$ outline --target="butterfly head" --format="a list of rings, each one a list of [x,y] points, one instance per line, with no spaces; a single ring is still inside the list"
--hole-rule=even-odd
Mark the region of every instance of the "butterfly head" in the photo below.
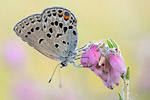
[[[61,62],[61,66],[62,64],[61,68],[65,67],[69,64],[65,61],[63,62]]]
[[[69,64],[67,63],[71,63],[74,62],[74,58],[75,60],[78,53],[79,52],[75,50],[75,51],[72,52],[71,50],[68,55],[67,57],[66,55],[65,59],[64,57],[62,63],[61,61],[62,68],[67,66]]]

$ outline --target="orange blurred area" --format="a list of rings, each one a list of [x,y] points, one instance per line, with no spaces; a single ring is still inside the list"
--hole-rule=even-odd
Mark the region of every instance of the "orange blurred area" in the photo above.
[[[76,68],[70,64],[65,68],[61,69],[62,85],[62,89],[59,88],[59,70],[57,70],[51,83],[48,83],[49,79],[52,74],[55,67],[59,62],[53,60],[46,57],[35,50],[24,42],[17,36],[13,30],[13,28],[17,22],[28,16],[36,13],[40,13],[46,8],[56,6],[60,6],[69,9],[76,17],[78,21],[77,28],[79,35],[79,39],[78,48],[84,45],[90,41],[94,41],[96,42],[102,39],[106,39],[111,38],[115,40],[120,47],[124,59],[126,63],[126,66],[130,65],[131,74],[130,85],[130,96],[131,100],[150,100],[150,78],[149,80],[150,72],[150,6],[150,0],[83,0],[4,0],[0,2],[0,10],[1,14],[0,19],[0,82],[0,100],[119,100],[118,95],[119,92],[122,92],[122,84],[116,87],[112,90],[110,90],[104,86],[101,79],[88,69],[82,68]],[[15,58],[9,58],[7,54],[12,54],[12,52],[19,55]],[[77,61],[78,65],[81,61]]]

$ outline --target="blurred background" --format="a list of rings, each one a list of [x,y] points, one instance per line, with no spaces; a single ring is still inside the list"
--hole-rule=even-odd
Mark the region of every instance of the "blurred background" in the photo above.
[[[55,67],[59,62],[55,61],[44,56],[25,43],[17,36],[13,30],[13,28],[17,22],[29,15],[36,13],[40,13],[46,8],[55,6],[59,6],[64,7],[72,11],[76,17],[78,21],[77,29],[79,34],[79,41],[78,48],[84,45],[90,41],[98,41],[101,39],[107,39],[111,37],[117,42],[120,47],[122,54],[127,66],[130,65],[131,69],[130,89],[130,94],[131,100],[150,100],[150,44],[150,0],[0,0],[0,13],[1,11],[0,20],[0,100],[118,100],[118,92],[122,92],[122,84],[116,87],[112,90],[107,89],[103,84],[101,79],[88,69],[83,68],[75,68],[72,64],[68,65],[68,67],[61,69],[62,85],[62,89],[59,88],[59,71],[57,70],[55,74],[51,83],[49,85],[48,81]],[[78,64],[80,63],[78,60]]]

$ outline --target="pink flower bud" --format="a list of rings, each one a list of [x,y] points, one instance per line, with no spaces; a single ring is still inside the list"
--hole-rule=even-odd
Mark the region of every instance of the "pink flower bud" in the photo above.
[[[113,69],[114,68],[112,68],[111,67],[110,76],[112,80],[115,84],[117,87],[119,85],[121,77],[121,74]]]
[[[102,72],[101,76],[100,76],[103,81],[106,82],[108,81],[108,73]]]
[[[102,75],[102,71],[98,68],[94,66],[90,67],[90,68],[97,76],[101,76]]]
[[[101,54],[98,50],[98,46],[97,45],[93,45],[90,49],[86,51],[82,54],[81,63],[82,65],[86,67],[90,67],[95,66],[95,68],[98,64],[100,59]]]
[[[121,74],[125,74],[126,73],[126,69],[124,60],[122,59],[120,55],[116,54],[116,55],[111,54],[110,57],[110,63],[113,69]]]
[[[89,55],[87,51],[86,51],[82,54],[81,63],[84,67],[89,67],[89,57],[88,59]]]
[[[114,86],[114,83],[111,78],[109,74],[108,73],[107,82],[103,81],[103,83],[107,88],[112,89],[114,88],[113,84]]]

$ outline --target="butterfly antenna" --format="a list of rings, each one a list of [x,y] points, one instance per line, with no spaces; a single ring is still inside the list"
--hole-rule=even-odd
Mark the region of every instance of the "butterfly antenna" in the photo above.
[[[49,84],[51,82],[54,75],[57,68],[61,63],[59,63],[55,68],[51,77],[49,81]]]
[[[61,76],[61,71],[60,73],[61,66],[59,69],[59,74],[60,82],[59,87],[62,88]]]

